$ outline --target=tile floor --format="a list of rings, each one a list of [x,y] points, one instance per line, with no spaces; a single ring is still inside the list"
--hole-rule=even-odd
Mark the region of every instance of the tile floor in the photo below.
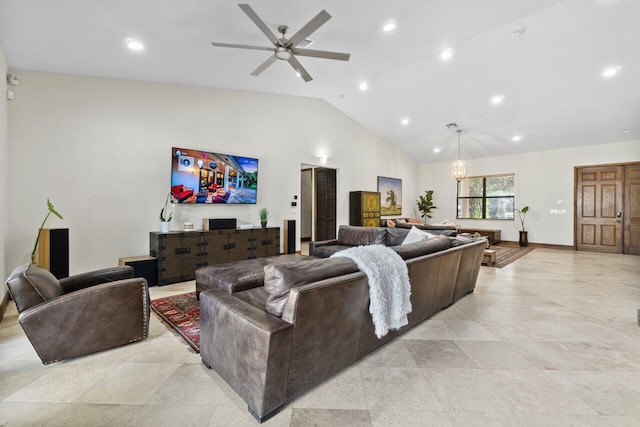
[[[640,299],[640,257],[538,249],[503,269],[482,267],[476,291],[396,340],[298,398],[264,425],[277,426],[640,426],[640,328],[636,322]],[[256,426],[243,401],[212,371],[205,368],[196,354],[152,314],[149,339],[133,345],[43,367],[17,323],[15,307],[11,306],[0,326],[0,425],[93,426]],[[151,289],[152,298],[194,290],[193,282]]]

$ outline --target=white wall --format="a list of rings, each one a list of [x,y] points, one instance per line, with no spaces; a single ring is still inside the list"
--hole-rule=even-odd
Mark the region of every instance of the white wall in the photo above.
[[[16,71],[23,77],[9,108],[9,191],[8,266],[14,266],[27,261],[36,231],[46,211],[47,196],[64,216],[64,220],[52,219],[47,226],[70,228],[70,271],[75,273],[116,264],[119,257],[147,254],[149,250],[149,231],[159,230],[158,216],[170,184],[170,147],[175,146],[259,157],[259,176],[258,205],[228,206],[177,206],[171,228],[178,229],[185,220],[200,225],[203,217],[237,217],[240,222],[259,224],[258,209],[264,206],[270,210],[270,224],[282,227],[284,219],[298,219],[298,208],[289,207],[294,195],[300,195],[300,163],[317,164],[317,155],[327,155],[329,167],[338,169],[338,224],[348,224],[348,192],[354,190],[376,190],[378,174],[403,179],[405,201],[417,195],[418,164],[324,101],[319,99],[176,85],[93,78],[57,74]]]
[[[528,231],[529,242],[573,246],[574,210],[574,166],[640,161],[640,140],[622,143],[617,143],[508,156],[469,160],[467,164],[468,175],[473,176],[515,173],[515,203],[518,208],[528,205],[530,209],[526,216],[525,226]],[[519,220],[456,220],[456,183],[448,174],[449,163],[421,165],[420,170],[420,191],[434,190],[434,203],[437,207],[431,222],[439,222],[445,219],[451,220],[465,227],[472,227],[502,230],[502,240],[518,241]],[[565,209],[567,214],[561,215],[551,214],[549,209]],[[558,205],[558,200],[563,200],[565,205]]]
[[[9,264],[6,259],[7,249],[7,238],[8,206],[9,204],[7,182],[8,172],[8,102],[6,98],[7,85],[5,77],[7,73],[7,64],[1,44],[0,46],[0,198],[3,202],[0,205],[0,278],[5,279],[9,273]],[[7,291],[6,286],[0,286],[0,300],[1,302]]]

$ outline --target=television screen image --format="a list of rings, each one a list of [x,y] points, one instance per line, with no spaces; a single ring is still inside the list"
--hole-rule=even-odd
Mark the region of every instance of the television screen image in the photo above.
[[[171,165],[171,192],[175,203],[188,204],[256,204],[258,179],[258,159],[255,158],[173,147]]]

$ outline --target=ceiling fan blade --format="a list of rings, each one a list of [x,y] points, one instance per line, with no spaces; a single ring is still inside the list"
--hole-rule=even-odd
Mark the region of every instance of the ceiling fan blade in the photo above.
[[[279,45],[278,37],[274,34],[262,20],[248,4],[239,4],[239,6],[245,13],[271,41],[275,46]]]
[[[231,44],[227,43],[212,42],[210,43],[214,46],[221,47],[234,48],[247,49],[254,50],[275,51],[275,48],[271,47],[250,46],[250,45]]]
[[[290,38],[287,43],[287,47],[294,47],[315,31],[326,22],[331,19],[331,15],[324,10],[323,10],[317,15],[303,27]]]
[[[312,78],[308,72],[306,70],[294,56],[292,55],[288,60],[289,64],[299,73],[306,83],[312,80]]]
[[[273,55],[272,55],[251,73],[250,75],[254,76],[258,76],[260,74],[276,61],[277,58]]]
[[[350,54],[344,53],[332,52],[315,50],[307,49],[299,49],[295,48],[291,50],[293,54],[301,56],[313,57],[329,59],[347,61],[350,59]]]

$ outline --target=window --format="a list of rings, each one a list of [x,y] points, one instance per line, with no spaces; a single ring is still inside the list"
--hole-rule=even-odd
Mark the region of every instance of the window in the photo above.
[[[514,220],[514,190],[515,174],[508,175],[501,175],[481,177],[473,177],[458,181],[457,186],[457,219],[503,219]]]

